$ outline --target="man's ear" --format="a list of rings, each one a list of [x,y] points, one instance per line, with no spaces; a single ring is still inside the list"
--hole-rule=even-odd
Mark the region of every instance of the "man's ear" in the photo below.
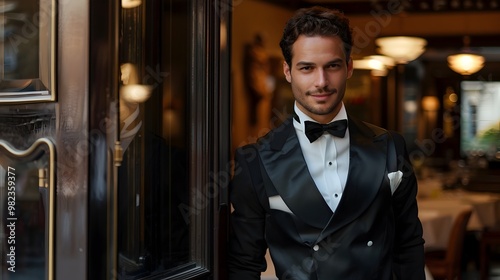
[[[351,78],[353,73],[353,61],[352,57],[349,57],[349,60],[347,64],[347,79]]]
[[[291,83],[291,69],[285,60],[283,63],[283,71],[287,81],[290,83]]]

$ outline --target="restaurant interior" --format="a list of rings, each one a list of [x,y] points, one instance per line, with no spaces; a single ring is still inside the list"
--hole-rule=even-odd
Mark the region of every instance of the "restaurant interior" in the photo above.
[[[293,96],[283,74],[281,52],[278,44],[286,20],[299,8],[317,5],[341,10],[349,17],[354,33],[353,57],[355,70],[348,82],[344,103],[350,113],[357,117],[383,127],[400,132],[406,139],[410,158],[417,176],[419,187],[418,197],[419,217],[423,225],[428,279],[487,279],[500,279],[500,1],[494,0],[348,0],[234,0],[232,6],[232,96],[233,148],[252,142],[283,121],[293,108]],[[270,261],[263,279],[275,279],[272,265]]]

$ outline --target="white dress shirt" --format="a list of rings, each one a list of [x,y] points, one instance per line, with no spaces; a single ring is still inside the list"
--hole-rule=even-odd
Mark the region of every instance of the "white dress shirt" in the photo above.
[[[342,194],[346,183],[349,165],[349,130],[347,130],[344,138],[335,137],[326,132],[311,144],[305,133],[304,125],[305,121],[314,121],[300,110],[295,103],[294,108],[296,115],[300,118],[300,123],[294,119],[294,125],[297,135],[307,166],[316,186],[331,209],[334,213],[342,196]],[[347,118],[346,112],[343,102],[341,110],[330,122]]]

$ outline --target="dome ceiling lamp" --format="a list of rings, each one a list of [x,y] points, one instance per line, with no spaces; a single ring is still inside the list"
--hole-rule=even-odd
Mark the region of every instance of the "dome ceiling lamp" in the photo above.
[[[384,37],[376,39],[375,42],[379,47],[378,52],[386,56],[390,57],[394,59],[396,63],[401,64],[405,64],[418,58],[425,50],[425,46],[427,45],[427,41],[423,38],[406,36],[394,36],[392,37]]]
[[[360,60],[354,60],[353,63],[354,68],[359,69],[371,70],[371,74],[374,76],[387,76],[388,70],[395,66],[395,63],[393,59],[389,57],[381,55],[370,55],[372,56],[367,56]]]
[[[468,76],[477,72],[484,67],[485,58],[482,56],[471,51],[469,47],[470,41],[470,37],[465,35],[464,39],[464,47],[461,53],[451,55],[447,57],[448,65],[452,70],[464,76]]]
[[[387,118],[388,122],[387,126],[389,129],[402,131],[403,127],[404,111],[400,108],[405,108],[404,100],[405,90],[404,86],[405,82],[404,71],[406,64],[418,58],[424,52],[427,42],[424,38],[405,36],[395,36],[391,37],[382,37],[375,40],[375,44],[379,47],[377,50],[382,55],[389,57],[393,59],[396,67],[394,83],[394,90],[389,90],[387,93],[388,106],[389,112]]]
[[[128,9],[130,8],[134,8],[140,6],[142,4],[142,0],[122,0],[121,2],[122,8]]]

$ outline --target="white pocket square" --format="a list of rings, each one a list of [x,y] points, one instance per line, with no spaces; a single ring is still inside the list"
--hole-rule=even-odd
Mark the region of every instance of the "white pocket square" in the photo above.
[[[291,210],[288,207],[283,200],[281,196],[277,195],[275,196],[273,196],[269,197],[269,204],[271,209],[273,209],[283,211],[288,213],[293,214]]]
[[[390,181],[391,194],[395,194],[394,193],[398,187],[401,182],[403,174],[401,171],[395,171],[397,172],[392,172],[388,174],[388,177]]]

